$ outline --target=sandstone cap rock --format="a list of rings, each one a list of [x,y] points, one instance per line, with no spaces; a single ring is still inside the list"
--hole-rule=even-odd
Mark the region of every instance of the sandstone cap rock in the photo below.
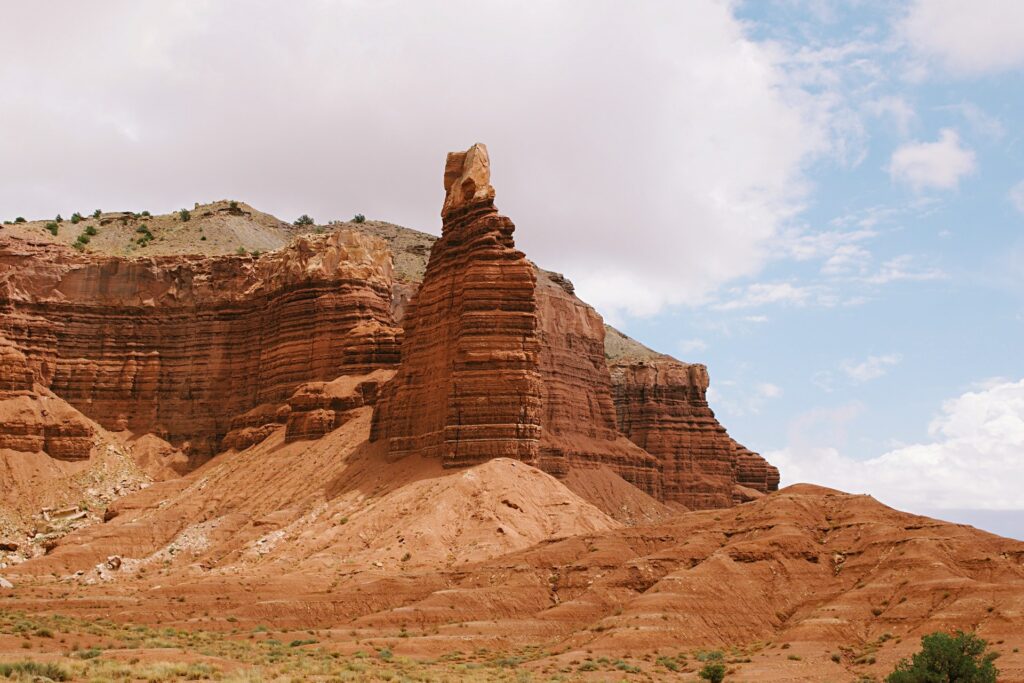
[[[495,191],[490,182],[490,167],[489,156],[486,146],[481,143],[476,143],[464,152],[452,152],[447,155],[444,177],[445,200],[441,212],[442,217],[446,217],[452,212],[472,204],[493,202]]]

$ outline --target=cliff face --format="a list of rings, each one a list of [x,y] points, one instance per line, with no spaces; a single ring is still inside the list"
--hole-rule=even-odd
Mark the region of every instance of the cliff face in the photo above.
[[[439,457],[448,466],[474,464],[496,457],[509,457],[536,464],[540,434],[541,383],[537,363],[540,341],[537,333],[536,276],[525,256],[513,247],[513,223],[494,209],[485,149],[477,147],[462,155],[449,155],[445,173],[445,200],[442,237],[433,245],[421,287],[405,310],[401,367],[379,403],[373,418],[371,440],[383,440],[392,458],[416,452],[429,457]]]
[[[698,364],[684,364],[667,357],[640,360],[623,360],[612,363],[613,390],[619,430],[642,448],[661,459],[663,467],[664,497],[695,509],[726,507],[750,499],[753,495],[778,490],[779,471],[759,456],[734,441],[715,417],[706,400],[709,379],[706,367]]]
[[[55,459],[69,461],[88,459],[93,445],[94,430],[92,424],[62,400],[37,390],[25,356],[8,340],[0,335],[0,448],[23,453],[45,452]]]
[[[402,365],[375,410],[371,439],[384,441],[392,458],[412,453],[440,457],[446,466],[473,465],[495,457],[512,457],[564,476],[571,466],[605,465],[650,493],[660,493],[659,462],[616,432],[608,371],[603,354],[604,325],[597,313],[534,268],[513,245],[513,223],[494,208],[486,149],[478,144],[465,153],[449,155],[446,167],[442,238],[433,245],[421,287],[406,310]]]
[[[334,380],[339,374],[367,372],[397,363],[401,331],[392,325],[390,313],[391,261],[386,245],[378,240],[352,231],[296,239],[288,248],[263,256],[168,256],[135,260],[86,255],[21,240],[0,241],[0,331],[23,357],[32,379],[109,429],[156,433],[200,459],[216,453],[233,417],[261,404],[284,401],[301,382]]]

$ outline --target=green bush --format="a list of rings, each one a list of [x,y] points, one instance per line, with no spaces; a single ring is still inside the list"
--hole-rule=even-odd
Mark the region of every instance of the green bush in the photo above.
[[[73,224],[77,224],[79,222],[83,219],[82,215],[78,212],[74,212],[71,217],[71,221]]]
[[[181,209],[178,213],[179,217],[182,222],[188,222],[191,218],[191,214],[189,210],[185,209]]]
[[[54,220],[55,220],[56,223],[59,223],[63,222],[63,219],[61,215],[59,214],[57,214]]]
[[[84,234],[91,236],[95,236],[99,232],[95,226],[90,225],[85,228]]]
[[[27,222],[25,218],[21,216],[19,216],[15,218],[14,223],[23,223]]]
[[[718,661],[714,661],[707,664],[700,670],[698,674],[700,678],[708,681],[711,683],[720,683],[725,679],[726,669],[724,663]]]
[[[240,246],[236,249],[236,254],[241,255],[246,255],[247,251],[244,247]]]
[[[84,233],[77,236],[76,243],[83,244],[88,244],[90,241],[90,237]]]
[[[232,199],[229,203],[229,208],[232,210],[237,210],[238,208],[238,202]]]
[[[30,680],[40,677],[54,681],[71,681],[71,675],[62,667],[54,663],[46,663],[31,661],[10,663],[0,663],[0,676],[11,678],[16,675],[20,679],[26,677]]]
[[[306,214],[303,214],[298,218],[294,221],[294,225],[298,226],[313,225],[315,221],[313,218]]]
[[[92,217],[97,219],[101,217],[102,212],[99,208],[93,211]]]
[[[912,660],[901,660],[894,671],[886,679],[886,683],[931,683],[935,681],[954,683],[996,683],[999,672],[993,662],[999,655],[995,653],[986,653],[987,642],[974,634],[957,631],[955,635],[937,632],[922,637],[922,650],[912,656]]]
[[[56,236],[59,231],[59,227],[58,223],[50,221],[46,224],[45,229],[49,231],[52,235]]]
[[[361,214],[357,214],[353,217],[352,222],[357,223],[364,223],[366,219],[364,215],[360,213]]]
[[[151,215],[151,213],[147,210],[143,210],[139,215],[143,217],[150,217]]]

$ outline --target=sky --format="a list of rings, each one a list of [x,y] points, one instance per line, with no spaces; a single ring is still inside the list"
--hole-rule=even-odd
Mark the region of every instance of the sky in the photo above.
[[[290,220],[306,212],[322,223],[359,214],[438,234],[444,154],[482,141],[489,146],[498,206],[517,223],[516,242],[540,266],[565,273],[609,321],[657,350],[710,367],[710,404],[734,436],[781,468],[784,485],[804,480],[876,497],[887,504],[1024,539],[1024,42],[1024,3],[1016,0],[933,0],[922,2],[737,1],[411,2],[149,0],[25,3],[1,0],[0,19],[0,216],[36,218],[96,209],[164,212],[228,197]]]

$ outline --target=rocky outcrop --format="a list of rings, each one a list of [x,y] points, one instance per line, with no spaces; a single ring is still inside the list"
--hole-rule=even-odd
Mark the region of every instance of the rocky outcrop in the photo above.
[[[9,239],[0,242],[0,331],[24,357],[32,378],[108,429],[154,433],[201,459],[216,452],[234,417],[260,405],[285,401],[300,383],[332,380],[344,373],[363,373],[397,364],[401,331],[393,326],[390,311],[391,255],[383,241],[343,229],[330,235],[299,237],[286,248],[263,256],[168,256],[133,260],[82,254],[32,241]]]
[[[442,237],[433,245],[422,284],[405,311],[405,338],[400,369],[384,393],[374,415],[371,440],[383,440],[391,458],[413,453],[440,458],[446,466],[472,465],[497,457],[513,457],[563,476],[571,466],[606,465],[649,492],[659,492],[658,461],[616,433],[610,383],[603,353],[603,323],[596,313],[555,282],[543,277],[514,245],[512,222],[494,207],[487,152],[480,144],[463,153],[449,155],[445,169]]]
[[[762,493],[778,490],[779,471],[759,456],[735,442],[717,420],[706,400],[709,378],[705,365],[681,363],[667,356],[659,358],[625,359],[612,363],[611,370],[614,397],[619,430],[638,445],[662,461],[664,499],[678,502],[692,509],[727,507]]]
[[[29,453],[45,452],[55,459],[71,461],[88,459],[93,445],[94,428],[90,422],[63,401],[34,386],[26,358],[9,340],[0,335],[0,449]]]
[[[350,419],[355,409],[376,404],[382,388],[394,375],[394,370],[377,370],[366,375],[345,375],[330,382],[315,382],[301,385],[289,399],[286,423],[285,442],[305,439],[317,439],[339,427]]]

